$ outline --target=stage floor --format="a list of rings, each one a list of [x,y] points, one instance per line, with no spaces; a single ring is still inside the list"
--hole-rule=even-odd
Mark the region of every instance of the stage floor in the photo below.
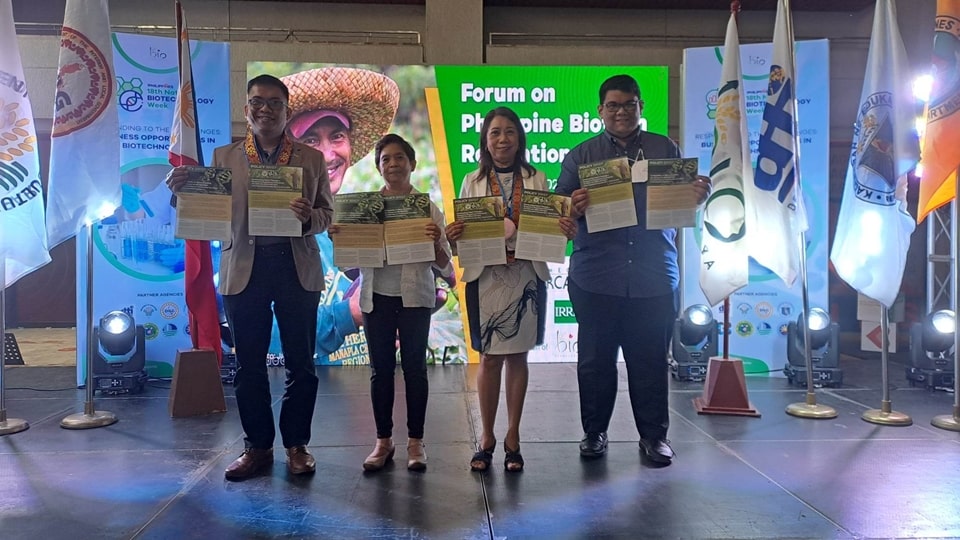
[[[0,438],[0,537],[5,539],[168,538],[867,538],[960,537],[960,435],[931,427],[932,416],[952,413],[953,394],[907,387],[902,364],[891,363],[892,407],[914,417],[911,427],[882,427],[861,421],[863,411],[881,405],[879,361],[843,358],[845,387],[817,390],[818,401],[838,409],[838,419],[802,420],[783,413],[787,404],[804,401],[805,391],[780,378],[748,377],[749,396],[763,417],[698,416],[690,401],[701,393],[702,383],[672,383],[670,440],[677,453],[673,466],[653,469],[640,457],[621,366],[621,384],[606,458],[583,462],[576,447],[581,436],[575,364],[533,364],[521,435],[527,470],[518,474],[504,472],[502,445],[497,448],[493,471],[482,475],[468,471],[479,422],[472,366],[431,366],[426,436],[429,467],[422,474],[405,469],[405,437],[398,438],[397,463],[376,474],[363,473],[361,465],[375,438],[365,367],[319,368],[320,383],[311,446],[319,467],[314,477],[289,477],[279,443],[271,473],[239,483],[224,481],[223,470],[242,450],[242,436],[232,388],[226,388],[228,412],[204,417],[170,419],[166,383],[152,383],[142,395],[96,398],[97,408],[115,413],[120,422],[105,428],[71,432],[58,427],[63,416],[83,410],[84,391],[75,389],[73,367],[10,367],[5,373],[7,416],[29,420],[29,430]],[[403,434],[405,411],[401,383],[395,413],[398,434]],[[282,371],[272,368],[276,409],[282,388]]]

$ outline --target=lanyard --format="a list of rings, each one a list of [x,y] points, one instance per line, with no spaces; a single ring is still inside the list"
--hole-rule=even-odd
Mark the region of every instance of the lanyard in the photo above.
[[[637,134],[633,142],[637,142],[638,146],[636,155],[631,159],[627,153],[630,144],[628,144],[622,147],[616,142],[616,138],[608,134],[610,142],[615,148],[619,156],[621,152],[628,158],[628,163],[632,166],[636,161],[645,160],[645,157],[642,146],[642,141],[641,137],[642,131],[638,130]]]
[[[252,131],[248,130],[245,142],[245,152],[248,158],[248,162],[252,164],[263,164],[261,157],[261,150],[255,140]],[[292,154],[293,144],[291,140],[285,135],[284,135],[278,148],[274,151],[275,155],[279,151],[277,158],[273,164],[282,166],[288,164]]]
[[[513,172],[513,185],[509,199],[504,192],[502,185],[496,172],[492,168],[488,177],[492,195],[503,197],[506,209],[507,215],[516,225],[518,225],[520,213],[520,205],[522,200],[523,184],[523,177],[518,169]]]

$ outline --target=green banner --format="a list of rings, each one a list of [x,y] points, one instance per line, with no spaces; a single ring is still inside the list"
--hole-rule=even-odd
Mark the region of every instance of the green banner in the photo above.
[[[668,67],[657,66],[435,66],[435,72],[454,186],[457,193],[463,177],[478,166],[480,126],[487,112],[498,106],[505,106],[514,110],[521,119],[527,138],[527,157],[531,164],[547,176],[550,189],[554,189],[563,158],[571,148],[604,129],[598,110],[600,84],[610,76],[623,73],[631,75],[638,81],[644,103],[641,121],[646,130],[663,134],[667,133],[668,111]]]

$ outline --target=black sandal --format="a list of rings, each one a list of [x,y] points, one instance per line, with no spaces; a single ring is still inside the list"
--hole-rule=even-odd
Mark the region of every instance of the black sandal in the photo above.
[[[524,460],[519,447],[519,445],[516,450],[510,450],[504,442],[505,459],[504,457],[504,467],[507,472],[521,472],[524,468]],[[514,468],[510,466],[514,464]]]
[[[473,455],[471,459],[470,466],[471,471],[476,472],[483,472],[489,470],[491,465],[496,443],[495,443],[489,447],[485,449],[478,446],[478,450]],[[479,466],[474,463],[482,463],[482,466]]]

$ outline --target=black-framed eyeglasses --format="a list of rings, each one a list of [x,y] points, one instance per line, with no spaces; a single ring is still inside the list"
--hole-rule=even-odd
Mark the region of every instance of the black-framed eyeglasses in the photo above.
[[[618,112],[621,109],[631,112],[637,109],[641,105],[642,101],[640,100],[631,100],[622,103],[611,101],[604,103],[603,107],[607,112],[614,113]]]
[[[257,97],[249,99],[247,103],[252,109],[257,110],[263,109],[266,106],[273,110],[280,110],[288,105],[284,100],[279,98],[264,99]]]

